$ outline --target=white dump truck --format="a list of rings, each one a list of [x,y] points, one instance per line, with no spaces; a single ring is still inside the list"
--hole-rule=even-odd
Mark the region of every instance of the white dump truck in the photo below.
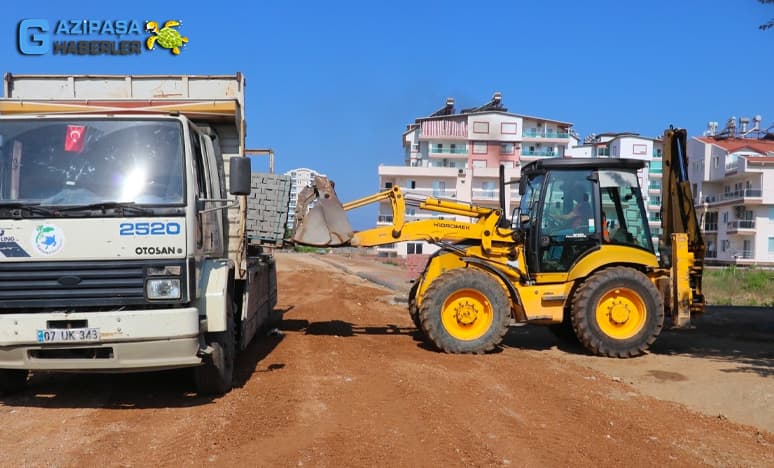
[[[241,74],[221,76],[55,75],[4,75],[4,96],[0,101],[0,394],[19,390],[25,385],[30,371],[125,372],[193,367],[199,393],[220,395],[232,387],[235,356],[269,320],[276,303],[276,272],[273,258],[248,238],[248,196],[251,190],[251,166],[245,153],[244,79]]]

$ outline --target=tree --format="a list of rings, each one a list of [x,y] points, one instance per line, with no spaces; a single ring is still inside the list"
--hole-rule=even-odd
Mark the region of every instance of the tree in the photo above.
[[[766,30],[772,28],[774,28],[774,19],[771,19],[766,23],[759,26],[760,31],[761,30]],[[774,4],[774,0],[759,0],[760,3],[765,4]]]

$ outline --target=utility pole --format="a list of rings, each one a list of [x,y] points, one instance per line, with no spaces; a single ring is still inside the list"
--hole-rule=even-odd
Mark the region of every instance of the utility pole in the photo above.
[[[270,149],[246,149],[244,153],[248,156],[253,155],[268,155],[269,159],[269,173],[274,175],[274,153],[273,149],[269,148]]]

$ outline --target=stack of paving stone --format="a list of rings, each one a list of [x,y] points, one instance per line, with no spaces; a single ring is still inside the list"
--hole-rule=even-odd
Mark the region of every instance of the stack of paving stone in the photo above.
[[[281,245],[285,234],[288,212],[291,177],[282,175],[259,173],[252,173],[252,192],[247,198],[247,236],[250,244],[273,245]]]

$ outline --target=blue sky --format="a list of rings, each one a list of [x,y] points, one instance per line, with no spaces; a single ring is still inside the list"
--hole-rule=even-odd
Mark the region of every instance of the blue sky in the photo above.
[[[378,189],[377,165],[403,163],[401,136],[406,124],[441,107],[447,95],[455,97],[458,108],[483,104],[498,90],[510,112],[573,122],[578,133],[633,131],[648,136],[660,135],[669,124],[687,128],[692,135],[700,134],[711,119],[723,123],[729,116],[762,114],[764,126],[774,124],[774,30],[762,32],[756,27],[774,16],[774,5],[763,5],[755,0],[623,2],[619,1],[489,2],[422,1],[297,2],[224,2],[102,1],[72,1],[7,2],[0,23],[2,72],[22,73],[181,74],[226,74],[241,71],[247,78],[248,148],[273,147],[278,172],[306,166],[328,174],[334,181],[343,201],[370,194]],[[23,18],[72,19],[179,19],[190,43],[178,57],[163,53],[108,57],[21,56],[16,48],[17,23]],[[376,209],[354,211],[351,218],[356,228],[367,228],[375,222]]]

